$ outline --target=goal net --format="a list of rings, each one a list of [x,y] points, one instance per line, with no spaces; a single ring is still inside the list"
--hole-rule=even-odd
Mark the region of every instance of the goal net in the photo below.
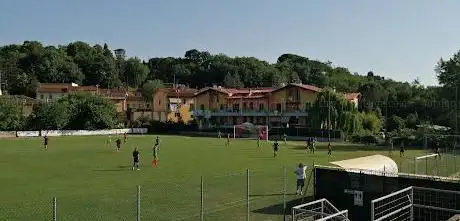
[[[423,156],[419,156],[414,158],[414,172],[415,174],[428,175],[435,175],[435,176],[439,175],[438,173],[440,165],[439,156],[438,154],[434,153],[430,154],[424,155]]]
[[[255,125],[251,123],[248,122],[237,125],[234,125],[233,132],[233,136],[235,139],[238,138],[249,138],[256,139],[258,138],[262,140],[268,140],[268,126],[264,125]]]

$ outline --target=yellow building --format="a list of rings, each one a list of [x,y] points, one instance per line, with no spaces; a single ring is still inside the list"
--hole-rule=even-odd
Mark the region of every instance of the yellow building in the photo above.
[[[81,86],[77,84],[73,83],[68,84],[66,83],[39,83],[36,92],[36,99],[43,102],[54,100],[58,99],[70,93],[89,93],[95,95],[100,95],[114,102],[117,112],[121,113],[127,111],[127,99],[129,95],[128,90],[121,88],[114,88],[110,89],[100,88],[97,86]]]
[[[299,127],[309,127],[311,118],[308,115],[310,109],[316,100],[319,93],[322,89],[314,86],[301,84],[289,84],[280,88],[245,88],[241,89],[217,87],[210,87],[200,90],[195,96],[195,106],[194,115],[198,120],[199,127],[213,127],[217,126],[230,127],[247,122],[257,125],[267,125],[270,127],[280,127],[287,124]],[[345,94],[346,98],[357,105],[359,98],[359,93]]]
[[[194,96],[197,91],[198,90],[190,88],[184,87],[178,87],[174,88],[161,88],[156,91],[153,100],[153,120],[164,122],[182,122],[186,123],[190,122],[193,118],[194,102]]]

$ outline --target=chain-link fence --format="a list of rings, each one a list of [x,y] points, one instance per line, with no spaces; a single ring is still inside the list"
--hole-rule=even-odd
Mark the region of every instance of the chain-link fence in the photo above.
[[[47,199],[41,201],[35,200],[24,202],[9,201],[8,203],[0,203],[0,219],[5,220],[64,220],[68,221],[87,220],[200,220],[220,220],[224,221],[241,220],[287,220],[292,206],[301,202],[313,193],[313,168],[310,164],[305,183],[304,196],[296,195],[294,169],[293,167],[284,167],[264,169],[254,169],[215,176],[205,176],[184,180],[162,181],[155,183],[144,183],[127,187],[122,187],[115,185],[109,185],[102,191],[93,191],[90,185],[83,189],[79,188],[67,191],[65,195],[51,196]]]
[[[423,155],[417,157],[405,158],[399,161],[399,171],[405,173],[409,173],[422,175],[426,175],[448,177],[460,177],[460,155],[456,154],[445,154],[441,153],[439,156],[435,154],[429,154]]]

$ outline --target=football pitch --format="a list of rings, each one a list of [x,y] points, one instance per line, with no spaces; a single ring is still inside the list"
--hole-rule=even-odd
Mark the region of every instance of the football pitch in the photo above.
[[[225,139],[209,138],[197,138],[177,136],[160,136],[159,167],[151,167],[153,142],[156,136],[129,136],[127,143],[123,145],[120,152],[115,151],[114,135],[110,148],[106,144],[108,136],[67,137],[51,137],[48,149],[44,150],[41,138],[8,139],[0,140],[0,220],[51,220],[53,215],[52,199],[56,196],[58,220],[72,221],[91,220],[136,220],[138,185],[140,185],[141,220],[200,220],[201,198],[201,177],[203,177],[203,204],[205,220],[245,220],[247,212],[247,168],[249,172],[250,220],[283,220],[282,211],[283,196],[287,201],[299,198],[295,193],[295,176],[293,172],[300,161],[308,166],[315,164],[329,165],[328,162],[375,154],[388,155],[388,150],[365,146],[335,145],[332,157],[328,157],[325,144],[319,143],[316,154],[306,153],[304,142],[281,142],[279,156],[273,158],[272,143],[263,141],[260,150],[254,140],[232,140],[229,148],[225,144]],[[140,150],[140,171],[132,171],[132,151],[135,146]],[[407,158],[422,154],[425,150],[409,150],[405,153]],[[395,153],[393,158],[398,164],[407,159]],[[312,180],[306,195],[312,194]],[[288,195],[283,195],[285,183]]]

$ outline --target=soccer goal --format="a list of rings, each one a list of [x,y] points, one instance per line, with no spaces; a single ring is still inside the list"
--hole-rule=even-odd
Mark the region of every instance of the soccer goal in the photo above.
[[[428,151],[432,151],[438,148],[443,152],[448,153],[454,153],[458,150],[460,149],[460,135],[453,135],[433,134],[425,134],[424,137],[423,144],[424,148]]]
[[[414,173],[416,174],[431,175],[439,175],[438,173],[440,165],[440,162],[439,155],[434,153],[435,154],[429,154],[421,156],[415,157],[414,160]]]
[[[348,210],[340,211],[326,199],[318,200],[296,206],[292,208],[292,221],[326,221],[330,220],[339,221],[349,221],[348,216]]]
[[[262,140],[269,140],[269,134],[268,136],[269,129],[267,125],[255,125],[251,123],[248,122],[237,125],[233,125],[233,137],[234,139],[239,138],[250,138],[255,139],[259,138]]]

